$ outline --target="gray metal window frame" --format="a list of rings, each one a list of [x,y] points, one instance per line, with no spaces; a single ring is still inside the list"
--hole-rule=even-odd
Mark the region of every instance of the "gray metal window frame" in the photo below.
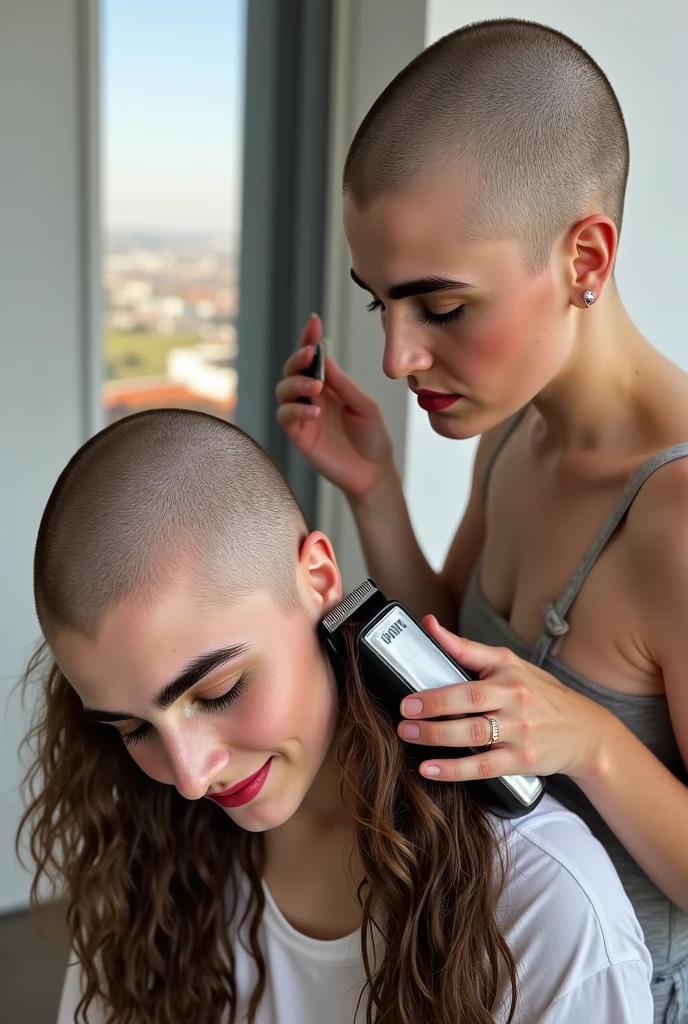
[[[247,0],[247,34],[240,290],[237,423],[265,447],[289,481],[311,525],[317,518],[317,477],[307,462],[293,449],[275,419],[276,401],[273,393],[285,360],[294,348],[301,329],[310,312],[323,309],[325,277],[330,95],[333,0]]]
[[[84,439],[94,434],[105,426],[105,412],[103,404],[104,356],[102,284],[103,276],[102,188],[101,179],[102,171],[101,48],[102,16],[100,0],[77,0],[78,51],[79,59],[77,70],[79,113],[79,162],[81,209],[80,226],[80,251],[82,280],[81,311],[83,363],[82,374],[82,410]]]

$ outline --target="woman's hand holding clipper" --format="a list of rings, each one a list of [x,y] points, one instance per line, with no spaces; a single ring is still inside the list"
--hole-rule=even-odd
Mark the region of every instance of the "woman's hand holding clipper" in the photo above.
[[[419,768],[422,775],[442,781],[461,781],[511,775],[547,775],[563,773],[582,783],[593,777],[603,759],[606,746],[624,726],[606,709],[562,684],[549,673],[521,659],[508,649],[489,647],[463,639],[440,626],[434,617],[428,616],[422,623],[437,642],[461,666],[478,677],[476,681],[423,691],[403,700],[401,708],[406,720],[398,726],[399,735],[406,741],[431,746],[487,748],[472,755],[450,760],[424,761]],[[490,717],[498,723],[498,739],[489,746],[492,736]]]
[[[357,387],[329,356],[325,362],[325,382],[310,378],[302,373],[311,363],[315,354],[315,344],[322,338],[322,323],[314,313],[309,319],[301,336],[299,349],[285,362],[283,379],[277,385],[276,394],[280,404],[276,417],[294,445],[316,469],[353,499],[366,497],[382,479],[394,471],[391,439],[377,403]],[[304,397],[310,399],[310,405],[298,401]]]

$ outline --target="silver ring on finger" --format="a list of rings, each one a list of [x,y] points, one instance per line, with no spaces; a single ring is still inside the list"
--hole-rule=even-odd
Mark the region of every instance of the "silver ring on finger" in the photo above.
[[[491,732],[489,740],[485,745],[486,748],[489,748],[495,743],[499,741],[500,733],[500,727],[498,721],[493,717],[486,715],[481,716],[487,720],[490,727]]]

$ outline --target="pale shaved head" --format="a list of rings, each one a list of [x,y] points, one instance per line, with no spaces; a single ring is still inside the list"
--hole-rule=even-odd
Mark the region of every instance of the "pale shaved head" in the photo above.
[[[125,599],[151,599],[181,578],[209,599],[221,593],[235,600],[257,590],[269,590],[282,605],[291,609],[297,605],[296,572],[300,545],[307,532],[306,522],[285,479],[261,447],[237,427],[202,413],[167,409],[140,413],[117,422],[92,438],[72,458],[55,485],[40,524],[34,563],[34,588],[39,621],[46,637],[63,630],[93,637],[105,613]]]
[[[472,24],[444,37],[413,60],[383,92],[364,119],[351,145],[344,170],[343,193],[362,209],[383,193],[401,192],[435,177],[446,182],[447,172],[454,173],[466,184],[468,196],[463,227],[467,235],[483,239],[512,237],[521,240],[527,260],[535,270],[544,264],[560,231],[588,212],[604,212],[621,228],[629,159],[627,134],[621,110],[612,87],[600,68],[579,45],[557,31],[533,23],[509,19]],[[453,196],[447,196],[449,214]]]

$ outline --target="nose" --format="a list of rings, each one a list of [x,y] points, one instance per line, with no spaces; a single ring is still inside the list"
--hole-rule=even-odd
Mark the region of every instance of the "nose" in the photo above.
[[[387,311],[385,326],[385,343],[383,359],[383,371],[388,378],[396,380],[414,375],[429,369],[432,364],[432,356],[424,341],[422,330],[417,326],[408,323],[403,316],[395,315],[393,311]]]
[[[218,777],[222,776],[229,763],[231,755],[226,747],[216,742],[203,742],[200,737],[195,737],[195,742],[184,742],[178,737],[172,737],[166,744],[171,781],[183,798],[190,800],[196,800],[205,796],[209,788]]]

